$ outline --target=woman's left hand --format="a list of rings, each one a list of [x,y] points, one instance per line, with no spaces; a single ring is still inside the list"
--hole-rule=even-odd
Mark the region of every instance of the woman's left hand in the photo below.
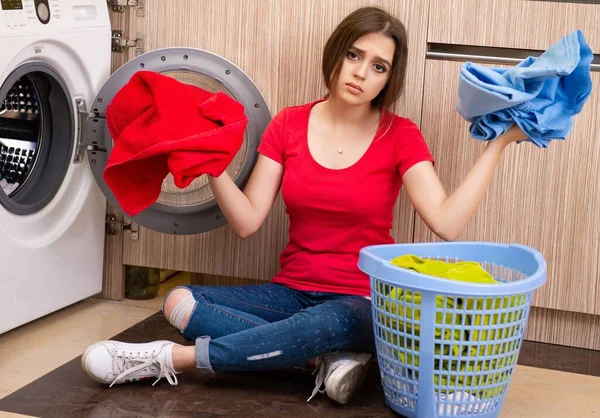
[[[503,134],[496,139],[497,140],[502,142],[506,146],[513,142],[521,141],[529,139],[528,137],[522,129],[516,124],[515,124],[510,128]]]

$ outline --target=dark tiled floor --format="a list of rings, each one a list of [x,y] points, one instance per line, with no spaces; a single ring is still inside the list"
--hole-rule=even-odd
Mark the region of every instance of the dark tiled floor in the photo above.
[[[202,384],[194,373],[179,374],[179,386],[171,387],[164,378],[154,387],[145,382],[109,388],[90,381],[80,369],[80,358],[77,358],[0,401],[0,410],[42,417],[252,417],[346,417],[350,418],[369,417],[398,417],[385,405],[377,367],[371,367],[367,378],[361,389],[346,406],[338,405],[323,395],[317,397],[307,405],[306,400],[314,387],[312,377],[302,373],[286,372],[235,374],[222,375]],[[522,350],[519,363],[525,365],[600,376],[600,352],[526,342]],[[143,342],[156,339],[167,339],[187,344],[166,321],[162,315],[158,313],[118,335],[114,339],[132,342]]]
[[[34,416],[63,418],[70,417],[253,417],[355,417],[397,417],[385,404],[377,368],[372,366],[362,388],[345,407],[332,402],[324,395],[317,396],[308,405],[306,401],[314,387],[314,377],[297,372],[249,373],[221,375],[201,384],[196,373],[185,373],[178,375],[179,385],[172,388],[164,378],[153,387],[147,382],[116,386],[109,388],[89,380],[81,370],[79,357],[10,395],[0,400],[0,410]],[[166,321],[162,314],[158,313],[118,335],[113,339],[131,342],[143,342],[156,339],[165,339],[187,344]]]

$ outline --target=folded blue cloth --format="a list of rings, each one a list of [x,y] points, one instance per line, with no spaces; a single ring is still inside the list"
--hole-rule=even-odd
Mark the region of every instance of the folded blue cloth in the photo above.
[[[491,140],[502,134],[516,122],[537,147],[546,148],[551,140],[556,139],[564,140],[573,127],[573,116],[580,113],[592,90],[590,71],[593,54],[586,42],[582,32],[578,30],[566,36],[538,57],[528,57],[513,68],[492,68],[469,62],[463,64],[459,78],[458,89],[457,111],[471,124],[470,131],[472,137],[482,140]]]

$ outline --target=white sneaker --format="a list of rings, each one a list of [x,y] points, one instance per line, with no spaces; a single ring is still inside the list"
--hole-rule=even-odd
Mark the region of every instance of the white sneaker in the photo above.
[[[98,382],[112,385],[156,378],[153,386],[164,376],[172,386],[178,384],[176,374],[181,373],[175,371],[172,362],[172,349],[175,343],[168,341],[157,341],[148,343],[136,344],[108,340],[99,342],[87,347],[82,356],[81,362],[83,371],[92,379]]]
[[[308,402],[318,393],[325,393],[332,399],[341,404],[347,403],[350,398],[361,385],[367,372],[371,354],[367,353],[341,352],[337,352],[318,357],[316,361],[316,367],[315,374],[317,372],[316,385],[311,396],[307,401]],[[325,390],[320,389],[324,384]]]

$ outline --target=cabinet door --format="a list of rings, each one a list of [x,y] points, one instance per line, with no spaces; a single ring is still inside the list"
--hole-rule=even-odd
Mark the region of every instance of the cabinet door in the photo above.
[[[124,233],[105,234],[104,255],[103,280],[102,297],[112,300],[123,300],[125,296],[125,288],[124,284],[125,270],[123,263],[123,253]],[[131,27],[136,24],[135,17],[130,8],[126,8],[112,7],[108,4],[112,30],[120,31],[120,34],[127,39],[135,39],[135,29]],[[135,49],[129,48],[125,48],[118,52],[113,52],[111,59],[111,73],[113,73],[126,62],[135,57]],[[123,221],[123,215],[107,201],[106,206],[106,215],[117,221]]]
[[[571,1],[493,0],[431,0],[428,38],[428,42],[446,44],[544,50],[552,43],[557,42],[564,35],[578,29],[582,30],[588,42],[595,53],[600,53],[600,31],[597,26],[600,19],[600,3],[593,4]]]
[[[534,306],[587,313],[600,313],[600,140],[600,119],[600,95],[596,88],[581,114],[576,117],[574,128],[565,141],[553,141],[547,150],[538,148],[531,143],[512,144],[505,152],[484,200],[459,240],[494,241],[525,244],[540,250],[548,263],[548,283],[535,293]],[[457,79],[462,62],[429,60],[426,64],[422,128],[437,161],[437,171],[448,194],[454,191],[469,172],[486,145],[470,137],[468,130],[469,126],[455,110]],[[420,219],[416,221],[415,240],[419,242],[437,240]],[[593,72],[593,85],[600,85],[600,72]]]
[[[252,78],[265,98],[273,115],[286,106],[300,104],[317,99],[324,94],[321,71],[321,51],[329,35],[339,21],[354,9],[367,4],[381,5],[407,23],[410,34],[410,62],[405,93],[396,110],[418,123],[420,119],[428,1],[414,1],[398,2],[394,0],[367,1],[359,0],[313,0],[305,1],[283,0],[145,0],[144,16],[135,18],[138,32],[142,33],[145,52],[160,48],[178,46],[197,47],[217,54],[233,62]],[[278,256],[286,243],[288,222],[282,199],[278,197],[270,215],[261,229],[253,236],[245,240],[238,239],[228,226],[204,234],[185,236],[165,235],[141,227],[138,240],[124,239],[123,264],[149,266],[211,274],[269,280],[278,270]],[[397,206],[393,234],[398,241],[412,241],[414,212],[403,194]]]

